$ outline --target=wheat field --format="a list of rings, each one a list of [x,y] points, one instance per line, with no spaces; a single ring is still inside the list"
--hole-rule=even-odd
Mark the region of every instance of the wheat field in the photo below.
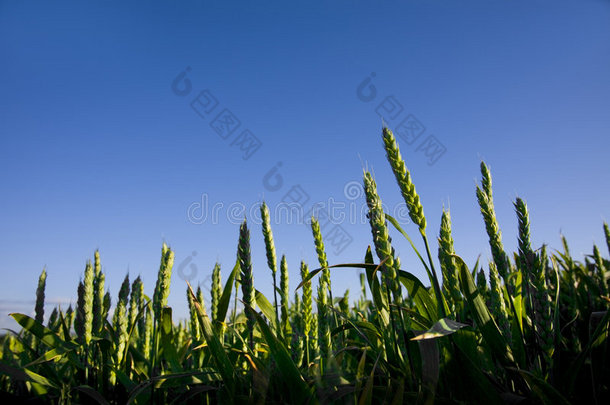
[[[607,247],[596,247],[580,261],[572,257],[566,239],[558,250],[532,245],[528,208],[523,198],[514,199],[518,238],[518,251],[506,252],[494,207],[491,171],[481,162],[481,181],[474,193],[482,215],[481,231],[488,234],[489,247],[480,246],[481,253],[489,251],[493,260],[469,267],[454,249],[450,211],[442,210],[439,232],[428,228],[422,204],[393,132],[383,127],[382,138],[385,152],[412,221],[409,230],[384,211],[373,175],[365,170],[363,181],[372,238],[368,250],[348,264],[329,264],[318,220],[311,218],[311,232],[319,263],[301,263],[299,280],[289,280],[286,257],[277,258],[267,204],[261,204],[262,229],[251,229],[246,219],[240,226],[234,268],[222,269],[218,263],[212,271],[210,308],[206,308],[202,291],[185,284],[180,292],[188,302],[189,318],[178,323],[172,316],[172,308],[167,306],[174,256],[172,249],[163,243],[156,285],[149,291],[139,277],[132,281],[127,275],[116,297],[106,291],[99,252],[87,264],[77,288],[78,298],[75,308],[55,308],[47,317],[44,311],[46,271],[41,272],[36,291],[35,317],[12,313],[21,330],[8,332],[1,338],[0,369],[0,397],[4,402],[128,404],[297,403],[393,404],[472,403],[610,403],[610,379],[608,261],[600,250],[610,250],[610,229],[603,223]],[[273,277],[273,296],[266,297],[258,290],[251,260],[250,232],[263,232],[268,269]],[[421,280],[402,268],[390,234],[406,238],[418,260],[428,279]],[[360,297],[333,296],[331,275],[334,271],[351,272],[361,283]],[[429,238],[437,234],[438,252],[432,252]]]

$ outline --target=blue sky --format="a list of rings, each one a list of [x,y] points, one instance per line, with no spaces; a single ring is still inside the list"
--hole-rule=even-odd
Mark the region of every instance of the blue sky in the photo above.
[[[507,249],[515,249],[517,226],[512,204],[517,195],[528,201],[534,246],[560,247],[560,231],[566,235],[577,258],[591,252],[593,242],[603,246],[602,221],[609,219],[610,193],[607,187],[610,118],[610,1],[428,1],[388,2],[340,1],[312,3],[188,2],[170,3],[67,2],[41,3],[9,1],[0,2],[0,178],[4,191],[0,206],[0,312],[0,327],[15,327],[5,314],[11,311],[31,312],[38,273],[47,266],[47,297],[50,302],[75,302],[77,284],[87,261],[99,247],[108,286],[114,298],[127,270],[132,278],[142,275],[148,295],[154,287],[163,240],[177,252],[170,303],[181,316],[185,307],[185,282],[177,273],[181,263],[184,275],[191,264],[198,270],[192,282],[206,282],[215,261],[221,262],[225,277],[234,263],[240,218],[250,218],[256,288],[271,295],[261,230],[250,214],[264,198],[272,209],[295,193],[308,196],[304,209],[316,202],[344,203],[348,219],[323,229],[325,237],[340,229],[351,242],[328,250],[330,263],[361,261],[371,237],[366,222],[349,218],[349,210],[360,211],[364,202],[353,182],[360,182],[363,165],[374,171],[381,197],[390,210],[400,206],[401,198],[381,146],[381,114],[393,129],[410,116],[420,125],[412,145],[399,136],[401,149],[422,200],[431,239],[436,239],[442,206],[451,208],[456,251],[470,263],[491,258],[475,194],[481,158],[491,165],[495,202]],[[292,287],[297,285],[301,258],[316,268],[314,244],[308,227],[279,217],[273,225],[278,255],[287,254]],[[407,243],[394,231],[394,244],[406,269],[424,278],[425,274]],[[353,299],[359,291],[356,271],[340,270],[332,276],[335,296],[350,288]],[[213,121],[227,109],[240,124],[231,134]],[[445,153],[427,156],[425,146],[433,141]],[[211,214],[202,221],[199,205],[206,200]],[[189,86],[177,77],[188,68]],[[253,135],[261,147],[246,149]],[[211,207],[217,207],[218,220],[212,221]],[[190,105],[197,99],[200,116]],[[416,236],[412,223],[405,228]]]

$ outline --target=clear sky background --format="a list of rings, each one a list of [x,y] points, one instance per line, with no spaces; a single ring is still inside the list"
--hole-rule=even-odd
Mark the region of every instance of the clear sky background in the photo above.
[[[277,2],[24,2],[0,0],[0,228],[0,327],[17,327],[6,315],[12,311],[32,313],[37,279],[44,265],[48,269],[47,302],[67,305],[76,300],[76,288],[88,259],[98,247],[114,302],[125,273],[142,276],[147,294],[152,295],[164,240],[177,252],[169,302],[180,317],[186,313],[185,283],[178,270],[207,286],[214,261],[222,263],[223,281],[234,264],[240,219],[246,214],[251,222],[255,286],[269,296],[272,292],[260,225],[253,214],[264,197],[272,209],[299,189],[309,197],[305,210],[315,202],[344,202],[347,218],[339,225],[353,241],[342,250],[328,246],[330,264],[361,261],[372,236],[365,218],[349,218],[349,210],[360,211],[365,201],[351,182],[361,182],[363,165],[373,170],[383,202],[392,210],[402,201],[382,148],[379,106],[391,95],[396,109],[383,114],[391,128],[412,114],[426,130],[411,146],[399,137],[401,149],[423,203],[431,239],[437,238],[442,206],[451,208],[456,251],[470,264],[492,258],[475,195],[481,158],[491,165],[495,202],[507,250],[515,250],[517,224],[512,204],[518,195],[528,201],[534,246],[560,247],[560,231],[568,238],[574,255],[582,260],[596,242],[607,258],[601,223],[610,216],[609,166],[610,104],[610,1],[388,1]],[[298,284],[300,259],[318,267],[309,227],[277,217],[273,225],[278,256],[287,254],[292,288]],[[341,269],[331,275],[336,297],[349,287],[354,300],[359,292],[357,271]],[[241,122],[239,128],[224,140],[210,125],[225,107]],[[392,238],[406,270],[426,277],[409,246],[396,231]],[[205,89],[219,104],[203,118],[191,108],[191,103]],[[263,145],[245,161],[237,136],[248,129]],[[418,146],[432,135],[447,151],[433,164]],[[189,66],[190,93],[185,81],[172,82]],[[208,202],[209,217],[202,217],[201,199]],[[356,90],[369,77],[363,88],[370,101]],[[417,237],[415,225],[406,224],[407,231]],[[218,220],[211,218],[212,206],[218,207]],[[279,161],[275,175],[263,179]],[[323,229],[326,238],[334,225]]]

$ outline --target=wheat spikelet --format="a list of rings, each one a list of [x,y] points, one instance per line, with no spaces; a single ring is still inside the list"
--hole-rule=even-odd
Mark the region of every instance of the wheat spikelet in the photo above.
[[[533,268],[532,281],[532,287],[534,310],[534,318],[536,334],[539,346],[541,349],[547,365],[551,365],[551,357],[554,350],[554,341],[553,324],[551,310],[551,296],[550,296],[546,277],[548,262],[545,245],[543,245],[539,254],[536,256]]]
[[[127,304],[128,296],[129,296],[130,288],[129,275],[127,274],[122,284],[121,285],[118,296],[117,307],[115,307],[115,313],[114,311],[112,322],[113,320],[113,325],[117,323],[117,311],[118,303],[122,301],[126,304]],[[125,305],[125,309],[127,309],[127,305]]]
[[[281,311],[281,317],[283,332],[285,337],[288,338],[289,328],[289,277],[287,264],[285,255],[283,255],[281,259],[280,270]]]
[[[595,244],[594,246],[593,251],[593,256],[595,263],[597,271],[596,275],[597,275],[601,295],[608,296],[608,286],[606,278],[606,270],[605,266],[604,261],[598,248]]]
[[[106,292],[104,296],[103,303],[103,308],[102,319],[105,320],[106,320],[107,317],[111,306],[111,297],[109,292]]]
[[[240,231],[237,256],[239,261],[241,286],[244,304],[251,307],[254,311],[255,307],[255,293],[253,283],[253,278],[251,258],[250,247],[250,236],[246,220],[244,220],[240,227]],[[247,327],[250,332],[252,332],[255,322],[254,316],[249,312],[247,312]],[[250,333],[250,342],[251,350],[253,347],[252,334]]]
[[[481,186],[487,197],[490,201],[493,200],[492,193],[492,179],[490,171],[487,165],[482,161],[481,160],[480,167],[480,168],[482,176]]]
[[[153,297],[153,309],[156,320],[160,319],[162,308],[166,306],[170,288],[172,270],[174,258],[174,252],[163,242],[162,249],[162,253],[161,262],[156,285]]]
[[[398,268],[394,250],[391,245],[387,224],[381,201],[377,192],[376,184],[369,172],[364,172],[364,188],[369,211],[368,215],[372,233],[375,248],[377,255],[382,263],[382,275],[384,283],[394,296],[394,299],[398,305],[402,302],[401,289],[398,278],[397,269]]]
[[[222,292],[221,277],[221,268],[219,263],[216,263],[213,270],[212,275],[211,298],[212,318],[213,322],[218,322],[218,306]],[[219,321],[224,321],[223,319]]]
[[[86,266],[83,284],[84,288],[84,297],[83,295],[84,303],[83,309],[84,315],[84,339],[87,346],[91,340],[92,336],[93,308],[93,292],[94,270],[92,266],[90,260]]]
[[[489,198],[487,193],[477,186],[476,191],[477,198],[484,221],[490,244],[492,255],[498,271],[502,278],[506,281],[510,271],[510,265],[502,243],[501,232],[496,217],[493,200]]]
[[[421,202],[411,178],[410,172],[406,167],[405,163],[401,156],[397,142],[391,130],[384,126],[383,131],[383,140],[387,158],[391,166],[400,189],[404,200],[407,205],[410,217],[413,222],[418,225],[421,234],[425,237],[426,222]]]
[[[35,315],[35,320],[43,324],[44,318],[44,310],[45,292],[47,273],[44,267],[39,277],[38,284],[36,292]]]
[[[196,294],[197,302],[204,311],[205,311],[206,306],[205,305],[205,301],[203,295],[203,290],[202,292],[201,286],[198,286]]]
[[[200,335],[199,324],[196,307],[195,306],[195,301],[190,291],[190,287],[187,286],[186,293],[189,307],[190,323],[190,328],[192,337],[195,342],[199,341],[201,337]]]
[[[142,330],[140,331],[140,335],[142,339],[141,345],[143,353],[150,353],[151,349],[152,341],[153,330],[152,309],[150,304],[147,304],[145,311],[144,322]]]
[[[489,292],[490,300],[490,306],[491,310],[498,322],[498,324],[504,336],[508,342],[512,342],[512,334],[509,319],[509,314],[507,310],[499,274],[496,266],[494,262],[490,262],[489,267],[489,280],[490,288]]]
[[[303,293],[302,304],[303,308],[302,312],[303,320],[303,334],[309,337],[312,330],[313,315],[312,306],[312,289],[311,282],[309,279],[303,286]],[[307,264],[302,260],[300,270],[302,280],[305,280],[309,274],[309,270]]]
[[[276,275],[277,271],[277,264],[276,251],[270,223],[270,216],[268,207],[264,201],[261,205],[260,210],[262,221],[262,228],[265,244],[266,254],[268,266],[272,273],[274,298],[274,305],[276,320],[279,325],[279,321],[277,291],[277,279]]]
[[[129,327],[133,328],[135,324],[137,316],[139,311],[142,306],[142,298],[144,294],[143,289],[143,284],[139,275],[132,284],[131,290],[131,294],[129,302]],[[138,335],[138,329],[134,327],[134,336],[137,337]]]
[[[74,324],[75,331],[79,342],[84,343],[85,341],[85,289],[82,280],[80,280],[78,285],[77,294],[77,304],[75,317]]]
[[[129,293],[129,276],[127,275],[122,283],[119,294],[113,317],[113,326],[115,333],[115,344],[114,361],[117,368],[121,365],[125,353],[128,337],[128,327],[127,304]],[[116,374],[111,371],[111,382],[112,384],[116,383]]]
[[[449,211],[442,210],[441,223],[438,241],[439,246],[438,251],[439,261],[441,265],[443,280],[443,288],[447,301],[452,304],[454,312],[456,306],[461,300],[461,296],[458,283],[457,269],[454,258],[451,256],[455,254],[454,247],[454,243],[451,231],[451,220]]]
[[[94,296],[93,297],[94,301],[93,306],[94,313],[93,314],[93,323],[92,327],[94,335],[99,336],[103,329],[104,319],[104,301],[105,275],[100,271],[98,274],[97,272],[94,279],[93,292]],[[99,261],[99,253],[96,259],[96,261]],[[98,268],[99,262],[96,263],[96,268]]]
[[[324,292],[326,295],[326,291],[331,292],[331,286],[330,271],[328,267],[328,262],[320,227],[319,222],[316,218],[312,216],[311,221],[311,227],[319,263],[322,269],[322,278],[324,278],[324,284],[325,288]]]
[[[534,267],[536,258],[531,246],[530,233],[530,226],[528,209],[526,204],[521,198],[517,198],[514,204],[515,209],[518,219],[518,242],[519,262],[522,273],[524,290],[524,295],[526,302],[529,302],[531,307],[532,298],[530,290],[533,284],[534,272]]]

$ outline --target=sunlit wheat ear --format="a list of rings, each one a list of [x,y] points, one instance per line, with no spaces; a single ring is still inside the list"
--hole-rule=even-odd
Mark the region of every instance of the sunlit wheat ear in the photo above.
[[[196,307],[195,307],[193,295],[190,291],[190,289],[187,285],[186,294],[189,307],[190,323],[190,328],[192,337],[195,342],[200,341],[200,335],[199,324]]]
[[[506,281],[510,270],[510,265],[502,243],[501,233],[496,216],[492,199],[489,198],[487,193],[484,190],[477,186],[476,191],[477,198],[484,221],[485,226],[488,236],[493,258],[500,276]]]
[[[514,204],[515,210],[517,214],[519,226],[518,227],[519,253],[525,257],[527,255],[533,253],[532,250],[530,235],[530,227],[529,214],[526,203],[520,198],[517,198]]]
[[[281,301],[281,318],[283,330],[285,337],[288,332],[289,326],[289,279],[288,268],[285,255],[283,255],[281,259],[280,272],[281,277],[280,281]]]
[[[270,223],[270,217],[269,210],[264,200],[261,205],[260,210],[262,221],[262,228],[265,244],[266,254],[268,266],[272,272],[274,305],[276,322],[279,324],[280,321],[278,311],[277,288],[277,279],[276,275],[277,271],[277,264],[276,251]]]
[[[302,313],[303,317],[303,334],[306,336],[310,336],[312,329],[313,314],[312,301],[312,290],[311,281],[307,281],[303,286],[303,296],[302,300],[303,304],[303,309]],[[309,273],[308,267],[303,260],[301,263],[300,271],[301,275],[301,279],[304,280],[308,277]]]
[[[438,252],[439,260],[441,267],[443,278],[443,289],[448,300],[454,307],[461,300],[461,296],[458,281],[457,269],[453,255],[455,254],[454,247],[454,242],[451,229],[451,220],[449,211],[442,210],[441,223],[438,241],[439,245]]]
[[[251,258],[250,247],[250,234],[248,229],[246,220],[244,220],[240,227],[239,239],[237,256],[239,261],[240,271],[241,286],[244,304],[250,306],[253,310],[255,307],[255,293],[253,283],[253,278]],[[251,332],[255,323],[255,319],[252,313],[248,311],[247,313],[247,327]],[[253,342],[251,341],[251,347],[253,346]]]
[[[411,178],[410,172],[406,167],[405,163],[401,156],[397,142],[391,130],[384,126],[383,131],[383,140],[387,158],[391,166],[405,202],[408,208],[410,218],[419,228],[421,234],[425,236],[426,222],[421,202]]]
[[[214,267],[212,274],[211,299],[212,315],[212,319],[214,322],[218,321],[218,307],[221,295],[222,288],[221,281],[221,268],[219,263],[217,262]]]
[[[273,236],[270,223],[270,216],[268,207],[264,201],[260,208],[261,215],[262,221],[262,227],[265,244],[267,261],[269,267],[273,274],[277,271],[277,264],[276,253]]]
[[[115,353],[114,360],[117,367],[121,364],[125,352],[128,336],[128,327],[127,304],[130,286],[129,281],[129,277],[127,274],[121,286],[118,297],[117,305],[116,305],[113,317],[113,327],[115,331],[116,338],[115,339]],[[111,377],[111,381],[116,379],[116,375],[112,372]]]
[[[376,253],[382,263],[382,277],[385,283],[393,294],[395,299],[400,299],[401,295],[401,291],[397,273],[394,252],[390,240],[387,223],[383,209],[381,200],[377,192],[376,184],[369,172],[364,172],[364,189],[369,211],[368,215],[373,239]]]
[[[142,305],[143,289],[143,284],[139,275],[132,284],[131,290],[131,294],[129,302],[129,326],[130,328],[134,326],[139,310]],[[138,330],[134,328],[134,336],[137,337]]]
[[[196,294],[197,302],[204,311],[206,310],[205,301],[203,296],[203,292],[201,288],[201,286],[198,286]]]
[[[142,340],[141,344],[143,353],[150,353],[152,341],[153,329],[152,309],[150,304],[146,306],[146,313],[145,313],[143,329],[139,335],[142,336]]]
[[[35,320],[41,323],[45,322],[44,321],[44,310],[45,292],[47,273],[44,267],[39,277],[38,284],[36,292],[35,315]]]
[[[328,262],[319,222],[316,218],[312,216],[311,221],[311,226],[312,232],[314,239],[315,247],[318,258],[319,263],[321,268],[323,269],[321,277],[323,280],[325,289],[324,292],[332,290],[331,289],[330,271],[328,267]]]
[[[501,281],[495,263],[491,262],[489,265],[489,279],[490,289],[489,293],[490,297],[490,306],[493,313],[504,336],[508,342],[512,342],[512,334],[509,319],[509,315],[503,293]]]
[[[111,305],[112,299],[111,301],[111,296],[109,292],[106,292],[103,299],[103,308],[102,319],[105,321],[108,315]]]
[[[94,311],[93,316],[93,324],[92,326],[94,335],[98,336],[103,329],[104,323],[104,305],[103,305],[105,290],[105,275],[101,271],[95,275],[93,287],[93,301],[94,299],[93,308]],[[99,261],[99,253],[96,260]]]
[[[174,259],[174,252],[163,242],[161,262],[156,285],[153,297],[153,307],[155,319],[160,319],[162,308],[167,305],[167,300],[169,295],[172,270]]]
[[[488,167],[482,160],[480,164],[480,169],[482,177],[481,184],[482,189],[486,194],[488,199],[491,200],[493,199],[492,192],[492,179],[490,171]]]
[[[91,262],[88,262],[86,266],[83,284],[84,286],[84,304],[83,308],[84,312],[84,339],[86,344],[90,343],[92,336],[93,314],[93,292],[94,270]]]
[[[600,291],[603,296],[608,296],[608,286],[606,278],[606,267],[604,261],[598,248],[595,244],[593,250],[593,256],[597,270],[596,274],[600,288]]]

